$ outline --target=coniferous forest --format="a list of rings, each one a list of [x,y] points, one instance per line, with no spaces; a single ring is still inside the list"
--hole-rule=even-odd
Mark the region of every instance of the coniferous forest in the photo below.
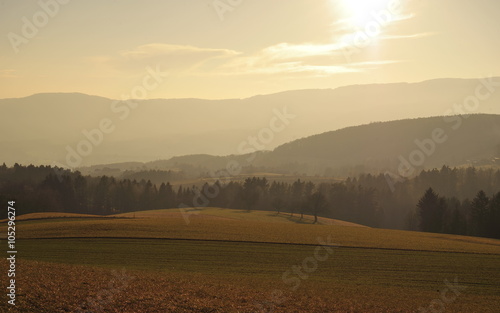
[[[39,212],[59,212],[107,215],[144,210],[191,207],[219,207],[246,210],[264,210],[300,216],[309,215],[339,219],[374,227],[469,235],[496,238],[500,238],[500,170],[470,168],[452,168],[445,166],[440,169],[424,170],[413,178],[395,181],[383,174],[376,175],[366,174],[334,183],[316,183],[299,179],[291,183],[271,181],[266,178],[253,177],[243,180],[220,180],[196,186],[173,185],[169,183],[153,184],[150,180],[120,179],[107,176],[93,177],[49,166],[24,166],[17,164],[9,168],[5,164],[0,167],[0,193],[1,201],[16,200],[19,205],[19,214]]]

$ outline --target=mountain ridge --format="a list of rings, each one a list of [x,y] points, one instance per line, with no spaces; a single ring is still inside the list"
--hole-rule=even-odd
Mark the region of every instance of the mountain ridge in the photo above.
[[[114,99],[109,97],[84,93],[75,91],[71,92],[40,92],[25,96],[19,97],[0,98],[0,100],[21,99],[29,98],[34,96],[55,95],[81,95],[91,97],[106,99],[111,101],[134,100],[138,101],[151,100],[197,100],[210,101],[233,100],[244,100],[259,97],[263,97],[289,93],[323,91],[335,91],[339,90],[359,87],[378,86],[394,86],[423,85],[435,82],[449,82],[454,81],[458,82],[460,81],[464,82],[472,80],[478,81],[484,78],[459,78],[447,77],[445,78],[436,78],[413,82],[402,82],[380,83],[372,83],[358,84],[344,85],[332,88],[321,88],[293,89],[270,93],[264,94],[257,94],[252,96],[240,98],[221,98],[215,99],[186,97],[184,98],[162,98],[140,99],[136,99],[132,98],[128,99]],[[496,79],[500,80],[500,76],[492,76],[491,79]]]
[[[297,139],[354,125],[410,118],[457,114],[453,105],[463,103],[481,84],[480,80],[460,79],[441,79],[415,83],[398,83],[343,86],[335,89],[303,89],[241,99],[209,100],[197,99],[157,99],[129,101],[117,101],[97,96],[90,96],[80,93],[37,94],[26,98],[0,99],[0,148],[3,152],[0,161],[12,164],[16,162],[37,164],[66,163],[68,147],[75,150],[78,144],[87,139],[83,133],[98,128],[101,120],[108,119],[114,127],[112,132],[106,135],[101,143],[93,147],[91,154],[83,158],[80,166],[131,161],[146,162],[181,155],[204,153],[214,155],[241,154],[241,145],[265,131],[272,137],[258,145],[261,150],[271,150],[281,145]],[[493,92],[470,113],[500,114],[500,93]],[[293,116],[288,123],[271,134],[266,130],[281,111]],[[495,82],[500,78],[493,78]]]

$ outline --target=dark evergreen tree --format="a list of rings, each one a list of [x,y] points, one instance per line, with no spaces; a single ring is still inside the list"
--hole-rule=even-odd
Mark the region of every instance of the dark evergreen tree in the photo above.
[[[420,230],[427,232],[442,232],[443,228],[443,214],[445,210],[446,204],[444,199],[439,197],[431,187],[425,193],[423,197],[419,201],[417,207],[420,219]]]
[[[472,235],[481,236],[485,236],[487,232],[488,216],[488,211],[489,199],[485,193],[485,192],[481,190],[477,194],[471,203],[470,208],[470,231]]]
[[[500,239],[500,192],[497,192],[491,199],[488,206],[487,216],[486,231],[486,236],[494,238]]]

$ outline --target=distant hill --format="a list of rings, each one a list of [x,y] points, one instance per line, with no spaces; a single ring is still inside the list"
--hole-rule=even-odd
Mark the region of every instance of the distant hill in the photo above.
[[[67,146],[74,148],[85,138],[81,131],[97,128],[102,119],[109,118],[115,127],[90,154],[82,159],[81,165],[136,161],[143,162],[166,159],[174,156],[194,154],[228,155],[242,153],[241,144],[258,135],[261,130],[267,128],[277,111],[285,111],[295,116],[283,130],[274,133],[271,140],[260,144],[260,149],[269,150],[293,140],[350,126],[385,121],[459,113],[453,110],[454,104],[462,104],[468,96],[474,95],[481,82],[476,79],[440,79],[417,83],[408,83],[357,85],[325,90],[297,90],[242,99],[212,100],[190,99],[162,99],[138,101],[129,104],[105,98],[75,93],[63,94],[39,94],[24,98],[0,99],[0,162],[18,163],[50,164],[54,161],[65,164]],[[493,93],[479,104],[472,113],[500,114],[500,93]],[[126,115],[125,108],[129,105],[135,106]]]
[[[402,169],[407,169],[409,164],[416,169],[440,167],[446,164],[450,166],[492,164],[496,163],[495,157],[500,157],[500,115],[472,115],[466,116],[422,118],[370,124],[354,127],[350,127],[297,140],[280,146],[267,156],[267,166],[282,164],[288,162],[305,163],[307,170],[319,172],[327,167],[335,168],[359,166],[367,171],[380,170],[396,170],[403,164]]]
[[[293,174],[293,173],[315,175],[356,175],[363,172],[382,172],[389,171],[395,174],[407,175],[409,165],[416,170],[433,168],[445,165],[451,166],[474,165],[500,166],[500,115],[477,114],[468,116],[436,117],[400,120],[388,122],[381,122],[345,128],[300,139],[284,144],[271,151],[258,152],[254,154],[224,156],[200,155],[189,155],[145,163],[140,167],[144,169],[182,170],[188,173],[206,173],[225,169],[229,164],[237,163],[248,173],[264,171]],[[104,168],[124,168],[123,164],[95,166],[85,169],[84,174]]]

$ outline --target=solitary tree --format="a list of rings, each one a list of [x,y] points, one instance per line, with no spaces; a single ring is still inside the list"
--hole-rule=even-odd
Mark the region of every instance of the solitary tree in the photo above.
[[[314,216],[314,223],[315,225],[318,221],[318,214],[322,213],[325,209],[327,206],[327,202],[325,197],[321,191],[317,191],[315,192],[309,196],[309,202],[311,206],[312,212]]]

